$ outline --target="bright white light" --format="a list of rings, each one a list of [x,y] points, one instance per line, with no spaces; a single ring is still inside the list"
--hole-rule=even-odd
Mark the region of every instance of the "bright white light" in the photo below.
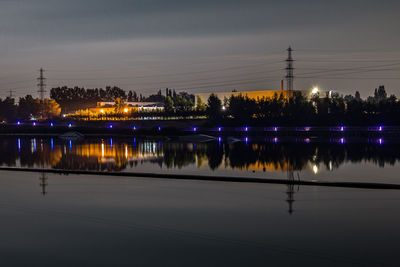
[[[128,113],[128,108],[125,108],[124,111],[124,113]]]
[[[318,93],[319,92],[319,88],[318,87],[314,87],[312,90],[312,94],[314,95]]]
[[[100,111],[103,115],[104,113],[104,109],[101,109]]]
[[[313,169],[314,174],[317,174],[319,170],[317,165],[315,165],[314,164]]]
[[[222,110],[225,111],[226,109],[226,107],[224,106],[222,106]]]

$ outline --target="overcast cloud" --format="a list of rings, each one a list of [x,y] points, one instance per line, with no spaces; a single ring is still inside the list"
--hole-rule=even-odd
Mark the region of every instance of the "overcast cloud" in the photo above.
[[[18,97],[27,93],[36,94],[35,78],[40,67],[46,68],[49,87],[63,85],[93,87],[102,87],[115,84],[127,89],[134,89],[142,93],[151,93],[158,88],[186,89],[196,92],[231,90],[272,89],[278,88],[284,72],[285,49],[291,44],[296,51],[296,89],[306,89],[317,84],[324,88],[335,89],[346,94],[357,89],[365,96],[380,84],[385,84],[389,92],[400,95],[400,80],[396,79],[400,71],[400,54],[398,50],[400,42],[398,13],[400,9],[399,1],[372,1],[368,0],[330,1],[265,1],[248,0],[244,1],[212,0],[193,1],[169,0],[80,0],[0,0],[0,94],[3,98],[11,88]],[[341,68],[354,68],[354,73],[329,71]],[[377,71],[380,67],[385,71]]]

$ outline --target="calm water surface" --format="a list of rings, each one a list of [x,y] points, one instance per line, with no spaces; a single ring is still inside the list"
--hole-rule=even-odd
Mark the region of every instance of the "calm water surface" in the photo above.
[[[398,213],[400,196],[397,190],[368,190],[304,186],[294,189],[293,202],[288,203],[288,186],[262,184],[132,178],[66,175],[48,175],[44,174],[0,171],[0,255],[2,266],[398,266],[398,248],[400,217]]]
[[[155,141],[132,138],[91,138],[79,141],[63,140],[56,138],[38,138],[20,137],[6,138],[2,137],[0,141],[0,145],[2,152],[0,156],[0,165],[5,166],[40,168],[49,168],[69,170],[114,171],[197,174],[206,175],[256,177],[285,179],[289,176],[304,180],[339,181],[373,182],[384,183],[400,183],[400,142],[380,139],[368,140],[360,140],[352,142],[342,139],[319,142],[307,139],[285,142],[276,139],[254,142],[249,140],[233,143],[229,143],[224,140],[208,143],[188,143],[169,141]]]
[[[399,266],[398,261],[400,192],[396,190],[373,190],[306,186],[135,178],[88,175],[64,175],[0,171],[0,257],[2,266]],[[0,139],[0,162],[2,166],[75,170],[159,172],[268,178],[396,183],[400,183],[399,173],[400,145],[386,140],[369,140],[358,142],[301,140],[297,142],[283,142],[274,139],[261,142],[244,141],[231,144],[223,140],[212,143],[184,143],[169,141],[164,142],[134,139],[96,138],[75,141],[47,138],[12,137]]]

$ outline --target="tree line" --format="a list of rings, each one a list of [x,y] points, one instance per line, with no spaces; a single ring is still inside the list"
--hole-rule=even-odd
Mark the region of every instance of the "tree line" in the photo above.
[[[210,96],[206,105],[206,111],[208,119],[212,122],[217,123],[233,124],[276,125],[318,125],[322,126],[341,125],[372,125],[377,124],[396,125],[400,125],[400,102],[395,95],[388,96],[383,85],[374,90],[374,95],[362,100],[358,91],[353,95],[348,95],[344,96],[337,93],[328,93],[321,95],[318,93],[310,97],[304,96],[301,92],[295,91],[289,98],[276,94],[271,98],[252,99],[244,95],[232,96],[228,99],[223,100],[225,103],[214,94]],[[222,107],[226,106],[226,110]]]

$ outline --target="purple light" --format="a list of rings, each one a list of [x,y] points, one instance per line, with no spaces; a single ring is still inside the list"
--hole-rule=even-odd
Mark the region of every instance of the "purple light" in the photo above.
[[[50,124],[50,127],[53,127],[54,125],[52,121]]]
[[[18,120],[17,125],[21,125],[21,122],[19,121]]]
[[[378,131],[381,131],[379,132],[383,131],[383,126],[379,126],[378,129]]]
[[[274,143],[277,144],[278,142],[278,138],[276,136],[274,139]]]
[[[133,130],[136,130],[137,129],[136,126],[133,126]]]
[[[345,139],[343,138],[341,138],[340,141],[341,144],[344,144],[345,143]]]
[[[222,128],[220,127],[218,127],[218,131],[221,132],[222,130]]]
[[[308,138],[306,138],[305,141],[308,145],[310,143],[310,139]]]
[[[380,145],[384,144],[383,143],[383,139],[382,138],[378,139],[379,146]]]
[[[218,141],[221,142],[222,140],[222,138],[220,137],[218,137]]]
[[[109,128],[112,129],[113,127],[112,123],[111,125],[110,123]]]
[[[304,129],[305,131],[309,131],[310,129],[310,127],[305,127]]]
[[[248,127],[247,126],[243,129],[247,132],[248,131]]]
[[[193,127],[193,131],[196,132],[197,131],[197,127]]]
[[[340,128],[341,129],[339,130],[343,132],[344,131],[344,127],[342,125]]]
[[[278,127],[273,127],[273,129],[275,132],[278,131]]]
[[[32,125],[35,126],[36,126],[36,122],[33,122]]]

